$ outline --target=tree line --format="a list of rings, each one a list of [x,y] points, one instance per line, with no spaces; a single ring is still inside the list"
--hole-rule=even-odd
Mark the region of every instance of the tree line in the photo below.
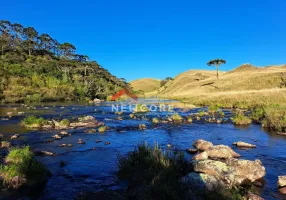
[[[0,20],[0,75],[2,78],[0,81],[0,100],[7,102],[40,101],[73,100],[79,99],[106,98],[115,93],[121,88],[128,86],[125,79],[114,76],[95,61],[90,60],[88,56],[76,53],[76,47],[72,44],[67,42],[61,43],[46,33],[39,34],[35,28],[31,27],[25,27],[18,23],[12,23],[6,20]]]

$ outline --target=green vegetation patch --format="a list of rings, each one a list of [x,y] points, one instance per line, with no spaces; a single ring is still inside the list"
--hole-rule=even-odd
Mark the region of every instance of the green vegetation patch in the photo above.
[[[246,116],[242,113],[240,113],[236,115],[232,118],[233,123],[237,125],[247,125],[251,124],[252,120],[251,122],[251,119]]]
[[[47,120],[43,119],[45,118],[34,116],[27,116],[29,117],[25,117],[21,122],[22,125],[28,128],[39,128],[44,125],[47,124]]]
[[[29,181],[35,184],[36,185],[42,183],[42,182],[47,180],[48,172],[45,166],[37,161],[30,150],[29,146],[25,146],[27,147],[19,148],[12,148],[9,153],[5,159],[7,165],[1,165],[0,170],[0,175],[3,180],[3,183],[9,187],[14,187],[12,188],[23,186],[21,185],[14,185],[14,183],[10,180],[13,178],[17,176],[23,180],[22,184],[29,183]]]

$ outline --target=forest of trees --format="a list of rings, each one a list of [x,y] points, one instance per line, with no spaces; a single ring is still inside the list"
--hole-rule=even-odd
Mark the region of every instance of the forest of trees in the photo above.
[[[70,100],[81,100],[97,98],[104,99],[113,94],[121,88],[127,85],[125,79],[120,79],[110,74],[107,70],[103,68],[95,61],[90,61],[88,56],[77,54],[75,46],[67,42],[61,43],[47,34],[40,34],[32,27],[24,27],[20,24],[2,20],[0,20],[0,74],[1,78],[0,85],[0,101],[5,102],[57,101]]]

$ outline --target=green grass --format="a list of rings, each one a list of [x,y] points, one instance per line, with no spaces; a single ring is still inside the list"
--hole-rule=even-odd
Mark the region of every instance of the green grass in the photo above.
[[[98,132],[103,133],[106,131],[107,127],[106,126],[102,126],[98,128]]]
[[[70,125],[70,121],[68,119],[64,119],[60,121],[60,126],[67,127]]]
[[[237,125],[247,125],[251,124],[252,120],[251,122],[251,119],[246,116],[242,113],[240,113],[238,114],[232,118],[233,123]]]
[[[184,192],[182,185],[179,180],[179,178],[188,173],[190,169],[190,166],[184,158],[183,154],[179,154],[177,155],[165,153],[160,149],[158,147],[152,148],[146,145],[140,145],[132,152],[125,156],[119,156],[118,159],[118,177],[123,180],[127,180],[130,188],[134,187],[141,186],[148,188],[148,189],[141,193],[137,194],[137,196],[143,196],[147,199],[181,199]]]
[[[256,106],[252,109],[251,118],[254,122],[259,123],[265,118],[265,110],[264,106],[260,106],[258,105]]]
[[[153,124],[158,124],[160,122],[158,118],[153,118],[152,121]]]
[[[29,146],[27,146],[21,149],[19,148],[12,148],[9,153],[6,157],[5,160],[7,163],[18,164],[24,162],[24,160],[28,160],[32,159],[33,155],[29,148]]]
[[[286,106],[274,105],[266,107],[265,108],[265,118],[264,118],[262,123],[263,127],[266,127],[276,131],[283,132],[285,132],[286,130]]]
[[[212,192],[204,191],[200,191],[196,188],[192,187],[192,185],[185,185],[179,180],[192,171],[192,165],[184,159],[184,153],[177,153],[169,151],[164,151],[157,146],[156,144],[154,148],[147,145],[139,145],[135,150],[124,156],[118,156],[118,170],[117,175],[119,179],[127,181],[128,185],[125,195],[130,199],[163,199],[168,200],[193,199],[222,200],[243,200],[243,195],[247,194],[240,188],[235,188],[228,190],[224,188],[220,188]],[[188,193],[190,189],[192,192]]]
[[[10,186],[12,182],[10,182],[13,177],[18,176],[37,183],[41,183],[47,179],[48,172],[45,166],[34,159],[34,157],[31,151],[30,150],[29,146],[25,146],[27,147],[19,148],[12,148],[7,156],[6,156],[5,160],[7,164],[8,165],[1,165],[0,169],[0,173],[2,178],[5,185]]]
[[[220,111],[219,110],[219,106],[217,105],[210,105],[208,108],[208,112],[213,113]]]
[[[181,116],[177,113],[176,113],[172,115],[171,118],[174,122],[178,123],[182,122],[183,119],[182,116]]]
[[[48,122],[46,121],[48,120],[43,119],[45,118],[33,116],[27,116],[29,117],[25,117],[21,122],[22,125],[29,128],[29,127],[31,128],[35,128],[40,127]]]

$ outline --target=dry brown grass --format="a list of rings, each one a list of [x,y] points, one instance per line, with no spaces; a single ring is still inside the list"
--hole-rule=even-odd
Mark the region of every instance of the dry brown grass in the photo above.
[[[133,89],[138,91],[141,90],[145,92],[146,93],[154,92],[158,90],[160,87],[160,80],[149,78],[143,78],[141,79],[135,80],[130,82],[130,83],[133,88]]]
[[[285,76],[286,72],[286,66],[277,66],[260,68],[249,65],[244,65],[236,69],[225,73],[220,73],[219,88],[216,88],[216,80],[215,73],[212,71],[205,76],[209,75],[209,77],[201,80],[194,81],[192,78],[188,81],[186,80],[190,78],[190,71],[184,73],[177,76],[173,82],[168,84],[167,89],[160,92],[160,96],[167,98],[184,99],[191,103],[198,104],[204,104],[208,105],[217,103],[231,106],[239,102],[243,104],[244,102],[249,105],[258,104],[285,104],[286,96],[286,88],[280,88],[282,82],[281,80],[281,76]]]

